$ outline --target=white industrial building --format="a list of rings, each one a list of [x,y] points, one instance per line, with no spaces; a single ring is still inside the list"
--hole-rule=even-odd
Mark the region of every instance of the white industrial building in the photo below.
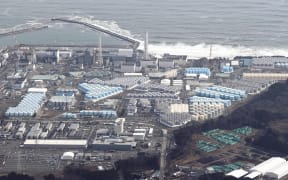
[[[153,133],[154,129],[153,128],[149,128],[148,135],[148,137],[153,137]]]
[[[73,152],[64,152],[62,156],[61,155],[61,160],[68,160],[72,161],[74,159],[75,155]]]
[[[284,158],[278,157],[273,157],[253,167],[248,171],[246,171],[242,169],[235,170],[231,172],[226,174],[226,176],[230,176],[234,177],[238,179],[242,178],[247,179],[265,179],[274,180],[283,179],[283,177],[287,177],[288,173],[288,163]]]
[[[285,163],[281,164],[281,165],[274,168],[268,171],[265,176],[270,179],[280,179],[284,177],[287,177],[288,173],[288,162],[286,161]]]
[[[135,139],[136,140],[140,141],[144,141],[145,139],[146,133],[140,132],[135,132],[134,131],[133,136]]]
[[[91,145],[92,149],[96,150],[107,151],[111,150],[124,151],[129,151],[136,147],[136,143],[133,139],[133,141],[128,141],[123,138],[108,138],[106,139],[95,139]]]
[[[28,93],[42,93],[46,94],[47,92],[47,88],[29,88],[28,91]]]
[[[124,131],[124,128],[125,118],[117,118],[115,121],[114,127],[114,131],[118,137],[121,133],[125,132]]]
[[[5,129],[7,131],[8,131],[13,127],[13,123],[12,122],[8,122],[5,126],[4,130]]]
[[[26,136],[27,139],[38,139],[40,136],[42,132],[42,128],[40,127],[40,123],[35,123],[37,124],[34,124]]]
[[[140,129],[136,128],[138,129],[134,129],[134,133],[142,133],[146,134],[147,129],[146,131],[146,129]]]
[[[263,176],[268,172],[274,169],[275,168],[280,166],[286,163],[286,160],[282,158],[278,157],[273,157],[261,163],[250,169],[250,173],[244,177],[246,177],[252,179],[253,179],[259,176]]]
[[[69,149],[74,148],[82,149],[86,149],[88,145],[88,141],[83,139],[62,139],[26,139],[24,143],[24,147],[31,148],[65,148]]]
[[[236,169],[238,170],[234,170],[229,173],[226,174],[226,176],[231,176],[238,179],[246,175],[247,173],[248,175],[248,172],[242,169]]]
[[[169,86],[171,85],[171,80],[169,79],[163,79],[160,81],[160,85],[161,84]]]
[[[70,123],[69,130],[75,131],[79,131],[78,130],[80,126],[80,124],[78,123],[72,123],[71,125]]]
[[[183,86],[183,80],[173,80],[172,84],[174,85],[172,86]]]

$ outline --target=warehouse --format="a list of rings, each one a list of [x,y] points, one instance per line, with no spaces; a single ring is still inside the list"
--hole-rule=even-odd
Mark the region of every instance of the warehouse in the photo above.
[[[280,165],[273,169],[268,171],[265,176],[270,179],[280,179],[284,177],[287,177],[288,173],[288,163],[286,160],[286,162]]]
[[[287,163],[285,159],[278,157],[273,157],[261,163],[250,169],[249,174],[244,177],[252,179],[256,178],[260,176],[264,176],[266,173],[270,172],[271,177],[272,176],[279,176],[279,177],[283,175],[281,168],[277,175],[277,171],[274,175],[273,170],[274,169],[283,166],[285,170],[286,166],[285,168],[284,164]]]
[[[124,140],[122,139],[106,139],[104,140],[94,140],[91,146],[95,150],[107,151],[111,150],[120,151],[129,151],[136,147],[136,142],[124,142]]]
[[[24,147],[29,148],[65,148],[69,149],[71,148],[82,149],[86,149],[88,145],[88,144],[87,140],[71,139],[64,139],[66,140],[60,139],[26,139],[24,143]]]
[[[72,161],[74,159],[75,155],[73,152],[64,152],[62,156],[61,155],[61,160],[71,160]]]
[[[234,170],[229,173],[226,174],[226,176],[231,176],[238,179],[242,177],[248,173],[248,172],[242,169],[236,169],[238,170]]]

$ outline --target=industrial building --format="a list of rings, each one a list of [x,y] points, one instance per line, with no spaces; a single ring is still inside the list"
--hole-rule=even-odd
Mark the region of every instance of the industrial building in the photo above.
[[[12,122],[8,122],[5,126],[5,128],[4,126],[5,131],[11,131],[9,130],[13,127],[13,123]]]
[[[137,103],[137,100],[135,99],[129,99],[129,102],[127,106],[127,114],[128,116],[132,116],[136,114],[137,112],[137,105],[136,107]]]
[[[75,155],[73,152],[64,152],[62,156],[61,155],[61,160],[68,160],[72,161],[74,159]]]
[[[169,79],[162,79],[160,82],[160,84],[167,85],[165,86],[170,86],[171,84],[171,80]]]
[[[27,82],[27,79],[25,78],[19,78],[21,79],[17,79],[15,83],[13,84],[12,88],[16,90],[22,90]]]
[[[80,149],[86,149],[88,145],[88,144],[87,140],[81,139],[83,140],[75,139],[37,139],[26,139],[24,142],[24,147],[27,148],[64,148],[69,149],[73,148]]]
[[[137,141],[144,141],[146,136],[146,134],[141,132],[134,132],[133,134],[133,138]]]
[[[34,127],[33,125],[28,133],[27,132],[26,138],[29,139],[38,139],[40,136],[42,132],[42,128],[40,127],[40,123],[36,123],[35,125],[34,123]]]
[[[231,171],[231,172],[226,174],[226,176],[230,176],[235,178],[238,179],[246,175],[247,173],[248,175],[248,172],[242,169],[238,169]]]
[[[186,124],[191,121],[191,115],[187,113],[163,113],[165,114],[160,114],[160,123],[169,127],[177,127],[182,126]]]
[[[58,126],[57,131],[63,131],[66,125],[65,123],[60,123],[59,128]]]
[[[109,136],[110,132],[109,129],[98,129],[96,132],[96,136],[97,138],[103,136]]]
[[[119,94],[123,92],[123,89],[120,87],[113,87],[105,85],[96,84],[92,84],[82,83],[83,84],[79,84],[79,86],[78,86],[80,90],[81,91],[85,94],[85,98],[86,100],[90,100],[94,102],[96,102],[112,96]]]
[[[273,157],[257,165],[249,170],[249,174],[244,177],[248,178],[253,179],[259,176],[263,176],[268,172],[278,167],[279,167],[283,166],[286,162],[286,160],[282,158],[278,157]]]
[[[265,175],[267,178],[268,179],[281,179],[286,177],[287,179],[288,171],[288,163],[286,160],[286,162],[268,171]]]
[[[109,151],[113,150],[118,151],[130,151],[134,148],[136,147],[136,142],[126,142],[124,139],[120,138],[109,138],[105,139],[95,139],[91,145],[91,148],[95,150],[104,151]]]
[[[115,121],[114,127],[114,131],[117,136],[118,136],[122,133],[124,132],[124,128],[125,118],[117,118]]]
[[[70,126],[68,128],[69,130],[74,131],[78,131],[80,126],[80,124],[78,123],[74,123],[70,124]]]
[[[173,80],[172,82],[173,86],[183,86],[183,80]]]
[[[246,171],[242,169],[238,169],[226,174],[226,176],[230,176],[234,177],[238,179],[242,178],[247,179],[274,179],[282,179],[283,177],[287,177],[288,173],[288,163],[285,159],[278,157],[273,157],[253,167],[248,171]]]
[[[24,137],[25,132],[26,134],[26,123],[22,122],[19,126],[19,127],[15,135],[15,138],[18,139],[23,139]]]
[[[53,75],[35,75],[30,78],[31,81],[35,81],[39,80],[46,81],[57,81],[58,80],[60,76],[55,74]]]

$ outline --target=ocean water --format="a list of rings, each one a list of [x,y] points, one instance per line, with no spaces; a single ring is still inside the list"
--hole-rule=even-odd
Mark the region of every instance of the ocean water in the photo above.
[[[97,44],[97,40],[98,33],[77,25],[57,23],[58,24],[50,24],[49,19],[55,17],[81,18],[92,23],[99,23],[112,29],[139,39],[143,41],[145,32],[148,31],[150,44],[149,49],[151,53],[156,54],[170,53],[175,54],[187,54],[193,57],[203,57],[209,55],[210,48],[212,45],[212,56],[217,56],[232,57],[238,55],[283,55],[288,56],[288,0],[237,0],[158,0],[156,1],[148,0],[49,0],[1,0],[0,11],[0,29],[10,28],[20,24],[49,23],[49,29],[0,38],[0,45],[3,46],[19,43],[64,44]],[[105,36],[103,40],[103,44],[124,44],[126,43],[110,37]]]

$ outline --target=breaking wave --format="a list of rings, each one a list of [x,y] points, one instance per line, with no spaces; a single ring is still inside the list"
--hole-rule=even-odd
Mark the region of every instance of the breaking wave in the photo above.
[[[189,58],[195,58],[210,57],[210,48],[211,50],[211,56],[212,58],[219,57],[232,58],[236,56],[288,56],[288,48],[283,48],[261,47],[257,47],[235,46],[227,45],[211,44],[213,45],[203,43],[195,45],[190,45],[182,43],[170,44],[164,43],[161,43],[157,44],[149,44],[149,53],[156,56],[161,56],[166,53],[167,53],[175,55],[188,55]]]

